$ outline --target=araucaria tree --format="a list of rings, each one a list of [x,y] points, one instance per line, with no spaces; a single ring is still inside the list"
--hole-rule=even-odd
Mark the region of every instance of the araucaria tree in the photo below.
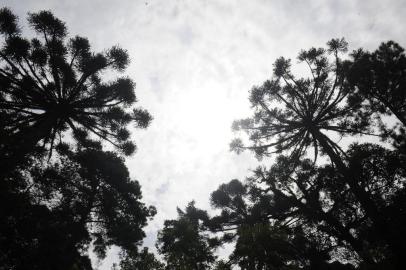
[[[23,37],[15,15],[8,8],[1,8],[0,13],[0,33],[3,39],[0,51],[0,151],[3,157],[2,163],[13,167],[17,161],[33,150],[39,142],[51,153],[56,143],[61,141],[68,130],[78,142],[89,134],[97,138],[111,143],[126,155],[133,153],[136,147],[131,138],[127,126],[131,123],[140,128],[146,128],[152,118],[146,110],[131,107],[137,100],[134,90],[135,84],[129,77],[120,77],[111,81],[103,81],[103,74],[114,71],[123,72],[129,63],[129,57],[126,51],[117,46],[100,53],[92,52],[88,39],[77,36],[68,39],[66,25],[47,10],[29,14],[28,21],[37,36],[31,39]]]
[[[265,81],[261,86],[254,86],[251,91],[250,101],[255,111],[254,117],[233,122],[234,130],[244,130],[248,133],[254,145],[245,147],[240,139],[234,140],[231,144],[232,149],[238,152],[246,148],[251,149],[259,156],[264,156],[274,153],[280,153],[284,151],[289,151],[293,157],[301,157],[309,146],[313,146],[315,158],[317,158],[319,148],[331,155],[333,162],[341,163],[339,157],[342,153],[339,146],[326,136],[325,132],[335,132],[341,135],[350,134],[363,134],[368,132],[368,121],[357,117],[353,111],[356,104],[352,107],[345,106],[344,102],[351,89],[345,78],[349,63],[340,60],[340,54],[347,51],[347,42],[343,39],[333,39],[328,44],[328,49],[320,48],[312,48],[299,54],[298,60],[307,64],[310,72],[310,78],[296,78],[291,71],[291,60],[281,57],[274,62],[273,79]]]
[[[104,258],[108,247],[114,245],[120,247],[123,253],[132,255],[123,259],[123,268],[141,265],[151,268],[162,269],[162,265],[146,250],[139,252],[139,248],[145,235],[143,229],[156,212],[155,208],[146,206],[142,201],[141,188],[137,180],[131,179],[122,155],[131,155],[137,148],[130,137],[129,124],[141,128],[146,128],[152,118],[146,110],[133,107],[137,100],[134,92],[135,84],[129,77],[120,77],[111,81],[103,80],[104,76],[112,77],[115,73],[124,71],[130,62],[126,51],[116,46],[100,53],[92,52],[88,39],[76,36],[68,39],[66,25],[47,10],[28,14],[28,22],[37,37],[30,39],[24,38],[15,16],[8,8],[1,8],[0,13],[0,34],[2,38],[0,46],[0,205],[0,269],[92,270],[89,249],[100,258]],[[103,142],[112,143],[112,151],[103,151]]]
[[[353,89],[345,78],[351,62],[340,59],[340,53],[347,52],[347,42],[343,39],[333,39],[327,43],[329,49],[317,48],[312,48],[299,54],[298,60],[307,64],[310,72],[310,78],[296,79],[290,69],[290,60],[283,58],[277,59],[274,65],[274,78],[265,82],[262,86],[252,88],[250,100],[255,110],[254,117],[234,122],[235,130],[245,130],[249,135],[253,145],[244,147],[240,139],[235,139],[230,146],[237,151],[247,148],[254,150],[258,156],[268,155],[272,153],[290,152],[291,160],[297,160],[305,154],[309,146],[314,147],[314,157],[315,161],[320,151],[326,153],[352,191],[358,199],[369,216],[373,221],[382,225],[384,222],[379,215],[378,208],[356,181],[348,169],[345,159],[345,153],[327,132],[334,132],[341,136],[358,134],[371,135],[369,122],[367,117],[368,113],[359,113],[360,103],[347,103],[347,98]]]
[[[239,152],[247,149],[251,150],[260,158],[278,154],[274,166],[259,168],[244,183],[234,180],[221,186],[211,196],[212,205],[222,212],[207,222],[212,232],[222,232],[221,242],[235,241],[236,245],[230,259],[231,263],[247,269],[403,269],[406,247],[402,240],[406,235],[405,154],[404,100],[404,49],[392,41],[383,44],[373,53],[357,50],[344,59],[340,56],[348,51],[345,39],[333,39],[327,43],[327,48],[313,48],[301,52],[298,57],[299,62],[308,66],[308,77],[298,78],[292,74],[290,60],[282,57],[275,61],[272,78],[261,85],[252,88],[250,98],[254,113],[252,117],[234,122],[233,128],[248,135],[248,143],[236,138],[231,144],[232,150]],[[395,147],[389,148],[367,143],[355,144],[355,134],[363,139],[379,138],[384,142],[392,142]],[[340,138],[347,135],[353,136],[353,144],[342,144]],[[326,155],[327,159],[317,162],[319,154]],[[382,121],[388,114],[393,119],[386,123]]]

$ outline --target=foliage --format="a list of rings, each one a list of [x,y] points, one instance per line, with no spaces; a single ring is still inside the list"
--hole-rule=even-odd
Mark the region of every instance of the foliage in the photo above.
[[[142,203],[141,188],[137,180],[132,180],[120,154],[130,155],[136,148],[130,137],[129,124],[145,129],[152,118],[146,110],[132,108],[136,102],[135,83],[126,76],[108,82],[102,78],[124,71],[130,62],[127,52],[117,46],[100,53],[92,52],[89,41],[82,37],[68,38],[66,25],[47,10],[28,14],[28,22],[36,35],[31,40],[23,37],[15,15],[6,7],[0,10],[0,33],[4,39],[0,49],[0,185],[0,262],[2,269],[49,269],[92,270],[88,252],[90,245],[98,258],[104,258],[108,247],[114,245],[121,247],[120,269],[191,270],[229,270],[236,266],[249,270],[349,270],[402,269],[406,245],[403,241],[406,237],[406,99],[405,84],[406,58],[403,47],[392,41],[384,43],[373,53],[360,49],[347,56],[348,44],[344,39],[333,39],[327,43],[327,48],[312,48],[300,52],[298,60],[309,67],[308,77],[298,78],[291,72],[291,60],[282,57],[275,60],[272,78],[251,89],[250,100],[254,113],[252,117],[235,121],[232,128],[248,134],[249,144],[238,138],[230,144],[237,153],[250,148],[259,159],[277,153],[272,167],[258,167],[244,183],[236,179],[222,185],[210,195],[210,203],[216,211],[213,217],[190,202],[184,211],[178,209],[178,219],[166,220],[155,245],[165,264],[147,249],[138,250],[145,235],[143,229],[157,210]],[[364,139],[376,136],[384,142],[392,141],[392,148],[370,143],[342,144],[337,139],[348,135],[357,135]],[[235,243],[229,259],[216,261],[215,250],[224,243]],[[103,151],[102,141],[112,143],[116,152]],[[395,125],[384,123],[388,116],[398,120]],[[327,155],[326,162],[316,162],[320,154]]]
[[[24,171],[18,171],[11,181],[2,181],[5,186],[2,190],[2,203],[8,207],[2,214],[2,223],[1,244],[4,262],[13,262],[13,267],[17,269],[24,269],[24,264],[29,265],[35,269],[68,269],[74,265],[76,260],[89,260],[85,254],[89,243],[93,242],[95,252],[101,259],[105,256],[106,248],[114,244],[128,251],[134,252],[144,236],[143,228],[146,224],[147,218],[154,215],[156,210],[152,207],[148,208],[140,201],[141,197],[140,187],[137,181],[131,180],[127,169],[122,159],[112,152],[104,152],[96,150],[88,150],[68,153],[61,161],[47,167],[42,166],[33,158],[34,163]],[[26,261],[19,258],[24,257]]]
[[[353,59],[353,63],[348,72],[347,76],[351,84],[356,86],[355,91],[352,95],[351,100],[353,102],[359,100],[366,100],[369,102],[364,105],[366,110],[370,110],[374,112],[379,112],[379,114],[393,114],[406,126],[406,57],[403,48],[395,42],[390,41],[381,44],[379,48],[372,53],[361,49],[355,51],[352,55]]]
[[[254,110],[254,117],[235,121],[233,125],[234,130],[245,130],[253,144],[245,147],[241,139],[234,140],[231,144],[232,149],[239,152],[247,148],[253,150],[258,157],[266,156],[272,153],[290,152],[293,158],[301,157],[309,146],[313,146],[315,158],[317,160],[319,145],[325,153],[328,147],[336,155],[341,155],[341,150],[337,144],[320,131],[336,132],[342,135],[367,133],[369,124],[366,120],[359,117],[353,113],[358,104],[349,107],[342,104],[352,89],[346,80],[345,72],[348,68],[348,63],[342,60],[338,55],[347,51],[347,42],[343,39],[332,39],[328,44],[328,49],[320,48],[312,48],[299,54],[298,60],[307,64],[311,73],[311,78],[295,78],[291,71],[291,60],[282,57],[275,60],[273,72],[274,78],[266,81],[260,87],[253,87],[250,93],[250,101]],[[331,54],[332,60],[328,59]]]
[[[342,61],[339,57],[339,53],[347,52],[347,42],[343,39],[333,39],[327,43],[328,49],[319,48],[319,49],[312,48],[299,54],[298,60],[307,63],[310,70],[311,78],[295,79],[290,70],[290,61],[280,57],[274,64],[274,80],[266,81],[262,87],[253,87],[250,100],[255,110],[254,117],[235,122],[234,127],[245,130],[254,144],[246,148],[253,149],[259,156],[271,153],[268,149],[276,149],[272,152],[290,152],[289,159],[294,165],[305,154],[308,147],[313,145],[314,151],[314,162],[316,162],[319,150],[326,154],[337,169],[340,180],[346,183],[368,217],[381,230],[385,230],[386,224],[379,211],[379,207],[362,187],[347,165],[346,154],[342,149],[331,137],[331,132],[335,132],[342,136],[346,134],[359,134],[370,135],[369,130],[372,123],[367,120],[372,111],[360,110],[363,102],[348,102],[348,97],[354,90],[348,82],[346,75],[351,65],[350,61]],[[244,148],[238,140],[231,144],[238,150]],[[334,61],[329,62],[327,53],[331,53]],[[274,100],[282,104],[274,104]],[[328,131],[328,134],[321,131]]]
[[[30,192],[31,184],[26,181],[25,172],[15,170],[12,181],[1,181],[0,198],[0,202],[2,206],[0,212],[1,217],[0,222],[0,263],[3,269],[70,269],[74,268],[83,270],[87,270],[91,269],[90,259],[80,249],[86,246],[87,230],[82,226],[78,225],[71,213],[65,209],[52,210],[43,203],[39,203],[40,199],[35,194]]]
[[[333,269],[401,269],[405,250],[403,242],[406,224],[404,219],[405,199],[405,166],[403,109],[404,105],[403,88],[404,55],[403,48],[393,42],[384,43],[377,51],[371,53],[360,50],[353,52],[349,60],[342,60],[339,55],[347,51],[347,44],[344,39],[334,39],[327,43],[328,49],[312,48],[299,54],[298,61],[308,64],[310,78],[295,78],[290,69],[290,60],[280,57],[274,64],[274,77],[258,87],[252,87],[250,99],[254,112],[253,117],[235,121],[233,129],[245,131],[251,143],[247,147],[242,139],[235,139],[230,147],[238,153],[246,149],[253,150],[259,159],[274,153],[280,154],[271,168],[259,167],[244,184],[236,180],[221,185],[211,196],[212,206],[222,211],[207,222],[212,232],[222,232],[221,243],[235,242],[235,248],[229,259],[243,269]],[[384,141],[390,134],[397,149],[389,149],[373,144],[353,144],[346,150],[334,139],[346,135],[360,135],[364,139],[369,135],[380,136]],[[387,114],[396,116],[400,121],[398,127],[385,124],[382,119]],[[332,164],[318,164],[317,157],[321,153],[327,155]],[[309,158],[309,147],[313,147],[314,159]],[[375,127],[381,127],[380,135]]]
[[[406,181],[405,158],[398,153],[373,144],[353,144],[347,152],[350,169],[374,202],[383,209],[379,210],[387,221],[385,232],[373,225],[357,199],[331,165],[315,166],[311,160],[302,160],[293,167],[290,158],[281,155],[270,169],[259,167],[245,184],[235,180],[221,186],[211,194],[212,205],[221,210],[220,214],[211,218],[208,223],[212,231],[222,233],[221,242],[235,241],[236,245],[230,259],[234,264],[238,264],[243,269],[330,269],[353,269],[352,265],[339,262],[349,262],[360,265],[361,269],[373,269],[381,267],[395,269],[393,263],[404,253],[405,247],[402,241],[406,223],[401,217],[405,208],[404,199],[404,189]],[[333,259],[333,263],[328,262]]]
[[[129,77],[120,77],[108,82],[103,77],[114,77],[116,72],[123,72],[129,64],[129,57],[126,51],[116,46],[100,53],[92,52],[88,39],[80,36],[68,38],[66,25],[47,10],[28,14],[28,22],[33,30],[34,38],[28,39],[23,36],[16,16],[8,8],[1,8],[0,13],[0,34],[3,40],[0,46],[0,182],[1,189],[0,232],[0,264],[6,269],[52,269],[87,270],[92,268],[88,254],[90,243],[94,247],[93,252],[100,258],[104,258],[108,247],[115,244],[127,254],[136,254],[145,234],[143,229],[156,212],[155,207],[148,207],[142,202],[141,189],[138,181],[131,179],[121,154],[129,155],[135,151],[135,145],[130,137],[129,124],[145,129],[152,118],[146,110],[132,107],[137,101],[134,90],[135,84]],[[106,152],[102,150],[102,140],[114,144],[116,152]]]
[[[362,49],[353,52],[351,66],[347,73],[348,81],[354,86],[348,102],[351,104],[362,102],[361,110],[371,112],[379,122],[383,137],[392,137],[394,146],[406,153],[406,93],[405,89],[406,85],[406,57],[403,49],[400,45],[393,41],[382,43],[378,49],[371,53]],[[401,124],[393,126],[393,121],[384,116],[391,116],[399,121]]]
[[[398,113],[403,114],[403,49],[394,42],[384,43],[374,54],[360,50],[351,54],[347,61],[339,56],[347,51],[347,44],[344,39],[333,39],[327,43],[328,49],[312,48],[299,54],[298,60],[308,65],[310,78],[295,78],[290,69],[290,60],[279,58],[274,65],[274,77],[258,87],[252,87],[250,99],[254,112],[253,117],[235,121],[233,129],[245,131],[251,143],[247,147],[240,138],[231,143],[231,149],[239,152],[245,149],[253,150],[259,159],[274,153],[279,154],[270,168],[260,167],[244,182],[235,179],[221,185],[211,194],[210,201],[217,214],[209,218],[204,211],[195,224],[195,236],[204,236],[206,232],[211,232],[217,244],[235,243],[228,261],[219,261],[213,269],[230,269],[234,266],[251,270],[281,269],[313,269],[349,270],[402,269],[406,247],[403,240],[406,232],[405,210],[406,206],[406,169],[404,127]],[[391,135],[395,148],[391,149],[372,143],[350,144],[345,151],[336,139],[345,135],[359,135],[363,140],[373,135],[385,140]],[[165,230],[171,227],[172,243],[181,238],[179,233],[173,233],[177,223],[168,220],[160,236],[161,244]],[[401,121],[397,127],[383,124],[383,116],[394,114]],[[319,153],[327,155],[329,162],[316,162]],[[175,247],[184,252],[191,249],[186,243]],[[174,250],[173,246],[167,246],[167,253]],[[308,150],[312,147],[314,151],[313,159]]]
[[[231,270],[231,265],[223,260],[221,260],[217,262],[215,266],[214,270]]]
[[[143,109],[130,109],[137,100],[134,90],[135,84],[129,77],[120,77],[112,81],[104,81],[103,76],[114,71],[123,72],[129,64],[129,58],[127,51],[115,46],[101,53],[93,53],[87,38],[77,36],[68,39],[66,25],[47,10],[28,14],[28,21],[37,36],[31,39],[23,37],[15,15],[8,8],[1,8],[0,13],[0,33],[4,39],[0,51],[0,112],[1,142],[0,147],[4,162],[13,168],[23,156],[32,151],[39,141],[51,154],[56,142],[61,142],[65,134],[72,134],[74,139],[80,144],[91,134],[96,138],[109,142],[126,155],[133,153],[136,147],[131,139],[127,125],[132,123],[141,128],[147,127],[152,117]]]
[[[193,201],[186,208],[185,212],[179,209],[178,210],[178,219],[174,220],[165,220],[164,227],[158,234],[158,239],[157,244],[158,252],[163,255],[168,269],[185,270],[194,269],[198,270],[209,269],[215,260],[215,256],[213,254],[213,249],[216,245],[216,242],[209,238],[207,234],[201,233],[203,228],[204,228],[203,221],[207,220],[207,213],[196,208]]]
[[[162,263],[157,259],[156,258],[154,254],[149,252],[148,248],[142,248],[144,249],[140,252],[133,254],[123,254],[124,259],[120,262],[120,269],[123,270],[164,270],[165,268],[164,264]]]

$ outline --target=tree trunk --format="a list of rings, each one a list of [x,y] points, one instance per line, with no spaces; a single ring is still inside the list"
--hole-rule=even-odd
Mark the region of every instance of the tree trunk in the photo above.
[[[320,144],[322,148],[328,155],[333,163],[337,168],[340,174],[341,174],[353,193],[359,201],[361,205],[364,209],[366,213],[372,220],[378,224],[383,222],[380,216],[377,208],[375,204],[368,194],[363,188],[358,185],[357,179],[355,175],[351,174],[348,168],[345,164],[340,156],[336,153],[328,142],[327,137],[317,129],[313,129],[312,134],[314,137]]]
[[[403,255],[399,254],[398,246],[399,242],[403,242],[403,239],[394,239],[388,235],[387,231],[390,230],[390,224],[387,224],[385,217],[378,210],[375,204],[368,194],[363,188],[358,185],[356,176],[352,174],[342,160],[341,157],[336,154],[333,149],[328,143],[327,137],[322,133],[318,130],[314,130],[312,133],[322,147],[324,151],[328,154],[333,163],[334,163],[353,193],[359,201],[367,216],[371,219],[374,224],[376,229],[376,233],[380,234],[387,242],[389,247],[392,251],[396,258],[395,260],[400,262],[403,261]]]

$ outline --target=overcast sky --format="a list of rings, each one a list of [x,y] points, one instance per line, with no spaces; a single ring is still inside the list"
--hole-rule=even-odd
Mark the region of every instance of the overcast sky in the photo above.
[[[126,73],[136,81],[139,104],[150,111],[154,118],[152,125],[145,131],[135,131],[134,136],[138,145],[138,152],[126,161],[132,176],[141,182],[145,203],[157,206],[158,214],[146,229],[145,245],[154,246],[157,230],[162,227],[165,219],[176,218],[176,206],[183,208],[190,200],[195,200],[198,207],[209,209],[209,194],[221,184],[234,178],[244,179],[258,164],[250,152],[239,155],[229,152],[229,143],[233,137],[230,126],[233,120],[249,116],[248,92],[253,85],[261,83],[270,77],[274,60],[280,56],[295,57],[300,50],[313,46],[323,46],[330,38],[345,37],[353,50],[359,47],[374,49],[383,41],[394,40],[406,47],[405,25],[406,5],[404,1],[373,0],[320,1],[224,0],[138,0],[114,1],[54,0],[8,1],[0,0],[1,6],[8,6],[18,15],[26,30],[26,13],[41,10],[50,10],[66,23],[70,34],[88,37],[95,51],[99,51],[117,44],[128,50],[132,61]],[[109,269],[112,261],[117,260],[113,249],[105,263],[99,263],[101,269]]]

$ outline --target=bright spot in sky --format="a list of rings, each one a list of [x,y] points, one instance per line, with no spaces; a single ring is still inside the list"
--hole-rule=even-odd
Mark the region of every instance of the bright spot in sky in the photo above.
[[[183,131],[190,133],[188,135],[193,138],[198,142],[196,151],[201,152],[213,148],[218,148],[223,142],[222,138],[229,135],[230,123],[230,111],[233,111],[228,104],[225,92],[220,90],[218,85],[213,84],[209,85],[207,84],[202,87],[184,94],[180,98],[173,106],[174,113],[172,115],[179,120],[177,124],[181,127],[189,127]]]

